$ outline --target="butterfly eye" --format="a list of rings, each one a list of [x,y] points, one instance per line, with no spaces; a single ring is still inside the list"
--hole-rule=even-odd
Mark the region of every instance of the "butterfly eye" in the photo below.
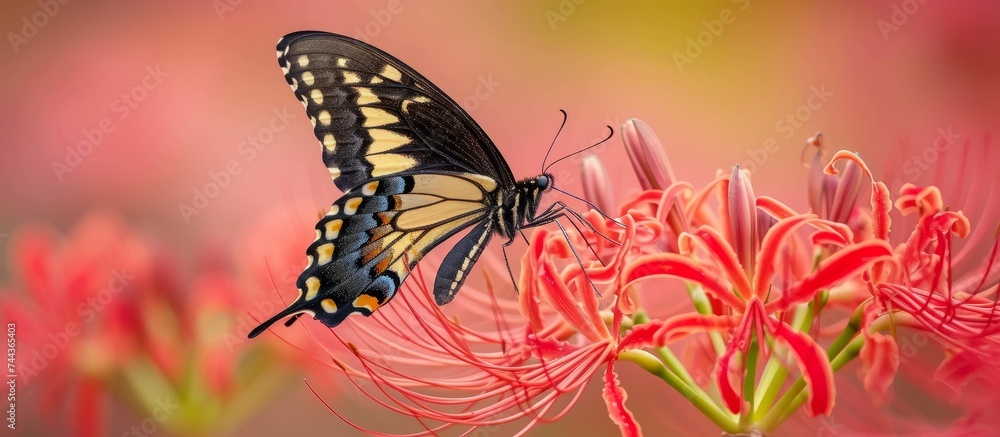
[[[546,175],[542,175],[537,178],[537,179],[536,183],[538,187],[544,190],[544,189],[548,188],[549,183],[549,179]]]

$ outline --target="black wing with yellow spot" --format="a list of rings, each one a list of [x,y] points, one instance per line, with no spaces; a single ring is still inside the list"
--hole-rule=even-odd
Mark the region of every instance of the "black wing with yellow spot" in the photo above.
[[[333,328],[354,312],[369,316],[394,296],[412,268],[435,246],[464,229],[472,228],[445,258],[435,278],[434,295],[440,305],[452,300],[495,231],[511,238],[520,218],[537,207],[538,197],[526,194],[539,192],[533,181],[515,182],[508,165],[490,139],[465,111],[430,82],[392,56],[349,37],[320,32],[296,32],[281,39],[277,46],[278,61],[290,86],[305,107],[321,145],[323,159],[338,187],[345,193],[316,225],[316,239],[307,250],[307,266],[297,281],[298,297],[285,309],[253,330],[249,336],[254,338],[278,320],[291,315],[309,314]]]
[[[348,37],[322,32],[304,31],[290,34],[281,39],[276,46],[279,64],[296,96],[305,107],[323,151],[323,159],[339,189],[346,192],[373,178],[397,174],[461,172],[488,176],[504,186],[514,186],[512,173],[494,144],[471,117],[437,87],[400,61],[379,49]]]
[[[316,239],[307,250],[307,266],[297,281],[299,296],[288,308],[254,330],[250,336],[256,336],[274,322],[291,314],[308,313],[328,326],[336,326],[354,311],[368,316],[391,299],[416,263],[431,249],[454,234],[477,222],[482,222],[491,209],[486,197],[496,187],[492,179],[470,174],[432,174],[428,175],[392,176],[372,180],[337,200],[316,226]]]

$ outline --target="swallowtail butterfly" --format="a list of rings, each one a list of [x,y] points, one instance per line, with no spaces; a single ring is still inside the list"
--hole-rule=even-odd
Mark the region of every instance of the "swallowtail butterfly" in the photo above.
[[[289,85],[306,110],[321,146],[323,160],[337,187],[345,193],[316,224],[316,240],[307,248],[307,265],[296,283],[299,293],[294,302],[248,334],[251,339],[282,318],[308,314],[330,327],[338,326],[351,312],[369,316],[392,299],[411,269],[435,246],[464,230],[469,230],[445,257],[437,273],[432,291],[439,306],[452,301],[494,233],[511,242],[520,230],[554,221],[566,211],[560,201],[544,211],[538,211],[542,195],[553,188],[553,176],[547,173],[517,181],[499,150],[471,116],[435,85],[396,58],[372,46],[346,36],[316,31],[301,31],[282,37],[276,46],[278,62]]]

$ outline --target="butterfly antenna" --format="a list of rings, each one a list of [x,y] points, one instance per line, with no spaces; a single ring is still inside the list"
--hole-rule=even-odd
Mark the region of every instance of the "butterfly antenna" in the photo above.
[[[592,145],[562,157],[543,167],[542,173],[545,173],[551,167],[557,163],[573,156],[579,154],[596,147],[606,142],[612,138],[614,134],[614,129],[608,124],[609,135],[602,140]]]
[[[557,139],[567,122],[568,116],[567,112],[561,109],[559,110],[563,116],[563,120],[556,134],[551,143],[549,148],[546,153],[542,163],[542,167],[543,169],[542,173],[544,173],[544,169],[546,169],[545,164],[552,150]]]

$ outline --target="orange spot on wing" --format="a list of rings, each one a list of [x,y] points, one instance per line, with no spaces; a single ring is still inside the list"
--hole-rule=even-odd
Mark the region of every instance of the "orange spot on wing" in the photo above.
[[[383,260],[378,263],[375,267],[377,273],[380,274],[386,270],[390,264],[391,258],[386,256]]]
[[[357,308],[364,308],[368,309],[372,312],[376,311],[380,305],[377,299],[370,295],[366,294],[362,294],[354,301],[353,305]]]
[[[377,216],[382,226],[389,225],[394,217],[395,213],[391,212],[379,212]]]

